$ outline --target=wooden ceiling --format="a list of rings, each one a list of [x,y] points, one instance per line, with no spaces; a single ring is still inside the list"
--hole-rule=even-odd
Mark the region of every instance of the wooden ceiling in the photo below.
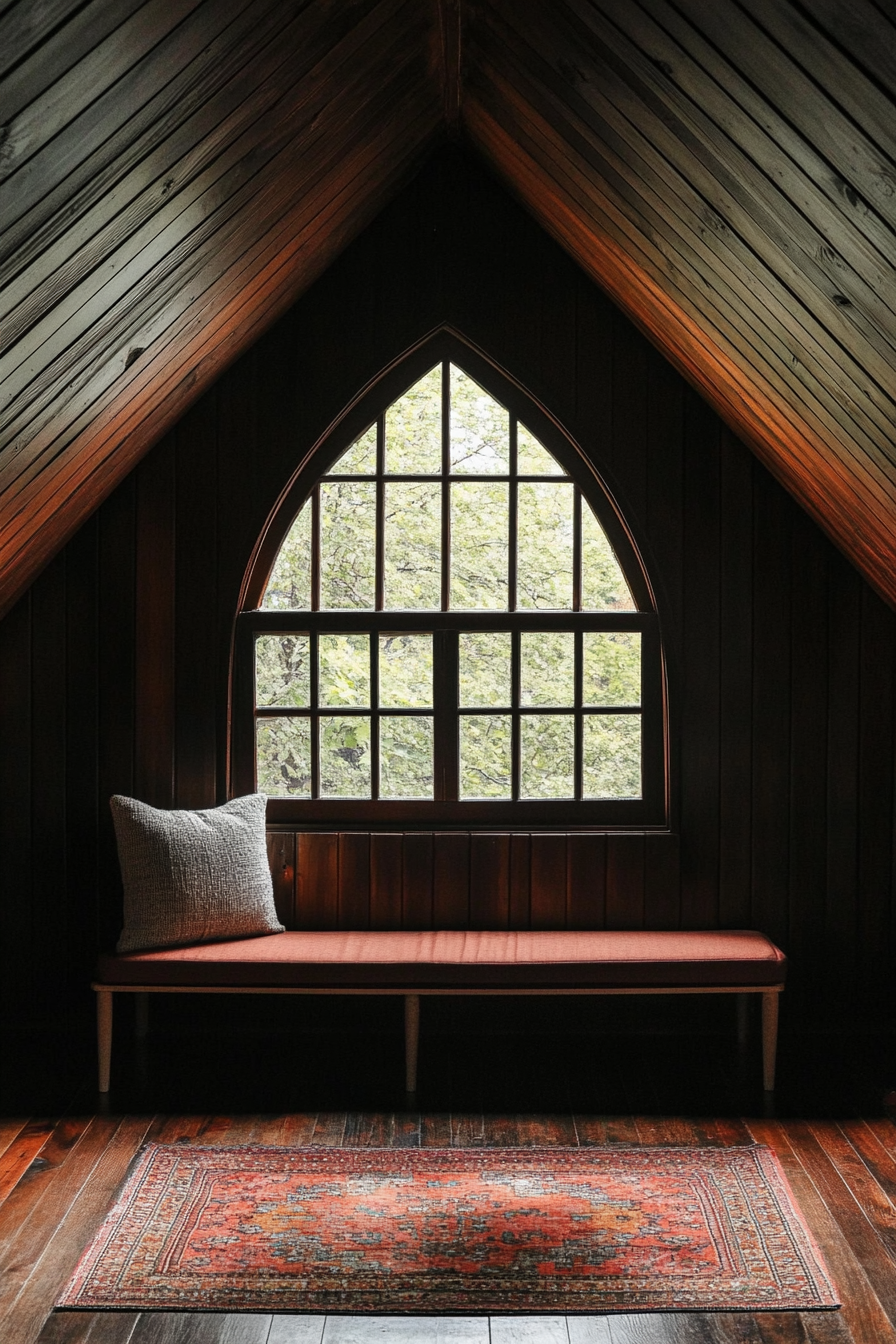
[[[74,530],[196,396],[299,296],[447,135],[471,144],[533,213],[745,439],[889,602],[896,603],[896,10],[885,0],[331,0],[0,0],[0,613],[6,609]]]

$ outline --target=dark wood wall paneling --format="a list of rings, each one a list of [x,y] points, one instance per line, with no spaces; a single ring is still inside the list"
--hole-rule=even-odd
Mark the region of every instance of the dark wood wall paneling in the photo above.
[[[5,1009],[12,1020],[41,1019],[62,1002],[85,1008],[92,951],[115,938],[120,902],[107,797],[114,791],[136,794],[157,805],[208,806],[225,797],[228,645],[241,581],[259,530],[302,456],[370,377],[441,320],[455,324],[539,397],[589,452],[630,520],[656,588],[668,653],[671,692],[673,831],[669,835],[275,832],[268,837],[279,911],[295,927],[678,927],[758,925],[780,940],[794,960],[794,994],[827,999],[837,1017],[890,1002],[893,946],[893,678],[896,671],[896,619],[805,515],[605,297],[471,159],[455,151],[442,153],[265,338],[217,383],[104,504],[0,626],[0,831]]]

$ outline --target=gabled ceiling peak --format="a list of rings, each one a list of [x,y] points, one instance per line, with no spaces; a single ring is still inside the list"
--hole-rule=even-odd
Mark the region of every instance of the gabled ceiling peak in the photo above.
[[[276,0],[61,0],[52,6],[13,5],[0,16],[0,197],[0,608],[4,611],[66,539],[202,390],[290,306],[448,135],[470,143],[540,222],[708,399],[891,603],[896,602],[896,274],[896,27],[871,0],[813,0],[638,0],[359,0],[286,6]]]

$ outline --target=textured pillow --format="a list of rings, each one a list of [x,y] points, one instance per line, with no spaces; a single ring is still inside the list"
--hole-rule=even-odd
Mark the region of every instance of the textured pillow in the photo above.
[[[131,798],[116,795],[110,799],[124,888],[124,928],[116,948],[119,953],[193,943],[232,939],[283,931],[275,912],[271,875],[266,852],[265,795],[255,794],[235,799],[219,807],[205,810],[159,810]]]

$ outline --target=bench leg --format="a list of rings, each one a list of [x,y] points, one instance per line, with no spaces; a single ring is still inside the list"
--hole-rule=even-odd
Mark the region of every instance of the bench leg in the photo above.
[[[762,1035],[763,1057],[763,1085],[766,1092],[774,1091],[775,1081],[779,1001],[779,992],[764,992],[762,998]]]
[[[98,1052],[98,1086],[100,1093],[109,1093],[110,1083],[113,1011],[113,992],[105,990],[97,990],[97,1030]]]
[[[407,1093],[415,1093],[417,1089],[417,1070],[419,1035],[420,1007],[420,997],[416,994],[406,994],[405,999],[405,1045],[406,1089]]]

